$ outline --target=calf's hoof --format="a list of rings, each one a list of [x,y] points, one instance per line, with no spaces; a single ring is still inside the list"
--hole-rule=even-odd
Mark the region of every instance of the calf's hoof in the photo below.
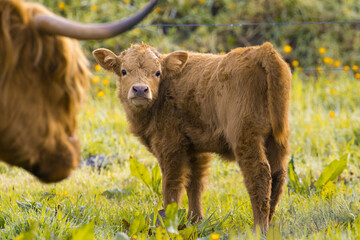
[[[160,218],[164,219],[166,215],[165,213],[165,209],[162,209],[158,211],[158,214],[162,217]]]
[[[192,212],[189,212],[187,217],[188,219],[189,221],[190,219],[191,224],[194,224],[198,222],[202,221],[203,217],[202,215],[193,214]]]

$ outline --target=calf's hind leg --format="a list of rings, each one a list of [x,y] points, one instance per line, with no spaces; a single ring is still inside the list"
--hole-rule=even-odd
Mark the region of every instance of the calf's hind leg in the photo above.
[[[266,143],[266,154],[270,165],[271,171],[272,180],[271,193],[270,207],[269,222],[270,223],[275,213],[276,207],[280,200],[281,195],[282,195],[286,179],[287,174],[286,169],[287,171],[287,158],[289,146],[287,144],[284,146],[276,142],[272,135],[270,136]]]
[[[262,231],[267,231],[269,224],[270,201],[271,187],[271,173],[269,164],[264,151],[263,142],[263,136],[256,136],[256,133],[250,133],[248,134],[244,134],[236,146],[234,152],[244,178],[245,185],[249,194],[253,210],[254,224],[254,228],[259,225]]]

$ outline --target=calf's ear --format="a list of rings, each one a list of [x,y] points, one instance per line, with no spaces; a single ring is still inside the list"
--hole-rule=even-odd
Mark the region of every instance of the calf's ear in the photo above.
[[[104,68],[106,70],[116,73],[120,66],[120,61],[118,57],[111,51],[107,49],[103,48],[100,48],[93,51],[93,55],[100,66]]]
[[[164,66],[166,70],[167,71],[172,74],[174,74],[180,72],[184,67],[188,59],[188,53],[184,51],[178,51],[171,53],[165,57],[164,62]]]

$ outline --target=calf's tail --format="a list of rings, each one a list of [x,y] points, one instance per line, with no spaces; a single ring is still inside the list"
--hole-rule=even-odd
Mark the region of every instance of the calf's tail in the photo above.
[[[267,94],[269,111],[271,124],[274,138],[279,144],[286,145],[288,140],[289,134],[289,113],[290,101],[291,79],[291,74],[290,69],[286,63],[282,58],[278,52],[273,48],[272,44],[267,42],[260,46],[257,52],[260,65],[265,69],[267,81],[268,89]]]

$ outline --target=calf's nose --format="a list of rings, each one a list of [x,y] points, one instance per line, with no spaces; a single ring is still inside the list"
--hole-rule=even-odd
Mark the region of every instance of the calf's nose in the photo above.
[[[134,85],[133,87],[132,85],[132,90],[133,94],[132,95],[137,98],[148,98],[150,94],[149,87],[145,85]]]
[[[142,86],[141,85],[137,86],[133,86],[133,91],[136,93],[145,93],[150,89],[146,86]]]

